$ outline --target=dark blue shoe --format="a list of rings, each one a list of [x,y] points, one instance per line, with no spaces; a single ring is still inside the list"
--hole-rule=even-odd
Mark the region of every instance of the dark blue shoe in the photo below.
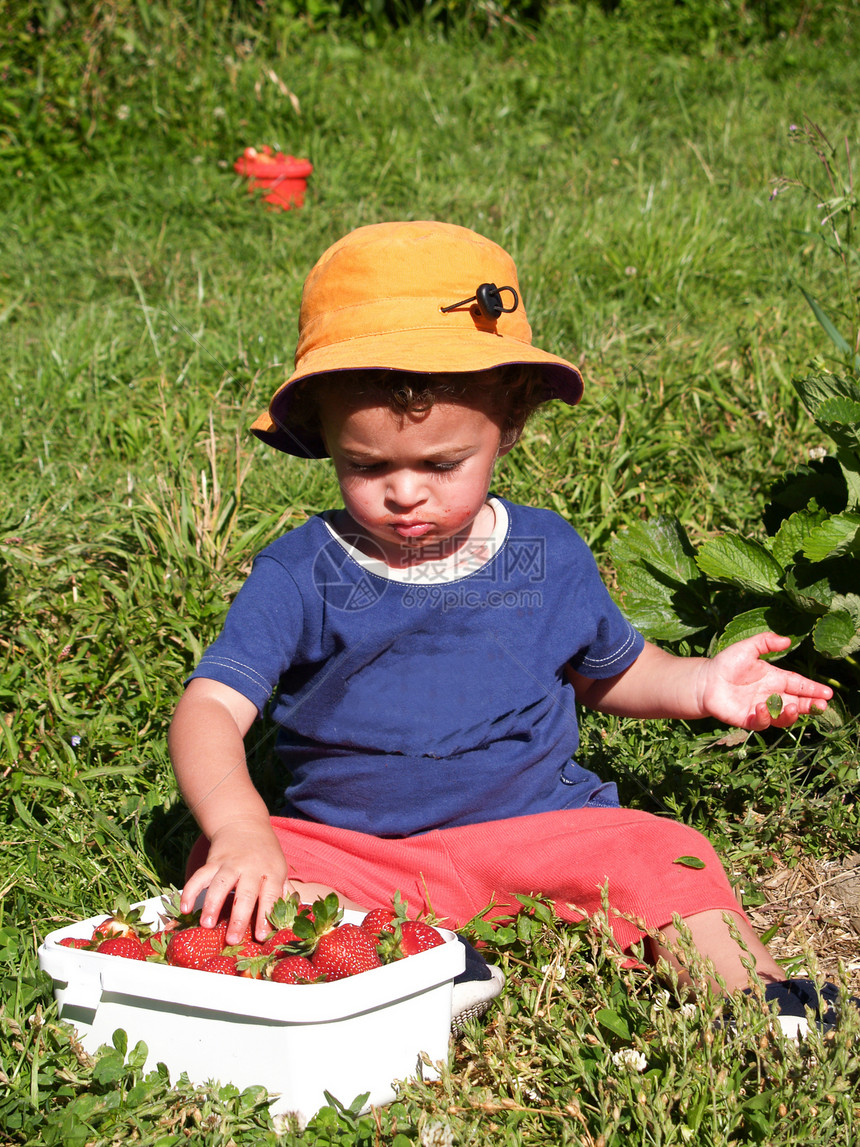
[[[849,1003],[860,1009],[860,999],[853,996],[844,997],[836,985],[828,982],[819,987],[811,979],[797,978],[768,984],[765,989],[764,998],[785,1034],[795,1038],[808,1033],[810,1019],[824,1032],[836,1025],[839,1011]],[[752,989],[746,989],[747,995]]]
[[[478,1018],[486,1013],[492,1002],[502,991],[505,981],[504,975],[498,967],[488,964],[481,954],[465,939],[458,935],[457,939],[464,946],[466,959],[464,971],[455,978],[452,995],[452,1012],[451,1031],[456,1038],[462,1034],[466,1020]]]

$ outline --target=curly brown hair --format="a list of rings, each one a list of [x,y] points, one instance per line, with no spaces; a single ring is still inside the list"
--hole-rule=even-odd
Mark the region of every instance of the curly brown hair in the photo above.
[[[486,406],[500,419],[503,445],[513,444],[519,436],[529,416],[547,399],[545,379],[540,368],[529,364],[511,364],[483,371],[449,374],[427,374],[388,370],[348,370],[317,376],[296,383],[289,407],[289,422],[297,431],[306,430],[320,435],[320,400],[323,395],[331,396],[355,409],[368,405],[385,405],[398,414],[420,414],[429,410],[437,402]]]

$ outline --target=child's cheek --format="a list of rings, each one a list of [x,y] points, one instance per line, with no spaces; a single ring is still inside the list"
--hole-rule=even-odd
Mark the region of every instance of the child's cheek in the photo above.
[[[470,506],[463,507],[447,507],[439,515],[440,522],[444,523],[447,526],[458,526],[464,524],[469,518],[474,516],[474,508]]]

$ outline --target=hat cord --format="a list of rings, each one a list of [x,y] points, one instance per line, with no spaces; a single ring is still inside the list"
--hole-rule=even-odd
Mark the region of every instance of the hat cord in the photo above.
[[[455,303],[440,308],[441,313],[447,313],[474,302],[477,304],[477,309],[485,319],[496,320],[504,313],[510,313],[516,310],[519,304],[519,297],[517,291],[511,286],[498,287],[493,283],[483,283],[477,287],[475,295]],[[513,297],[513,303],[509,308],[503,305],[501,294],[504,290],[510,292]]]

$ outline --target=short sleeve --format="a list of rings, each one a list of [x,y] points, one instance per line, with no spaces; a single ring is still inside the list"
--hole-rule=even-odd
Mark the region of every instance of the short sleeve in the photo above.
[[[236,690],[253,703],[262,713],[277,683],[292,663],[302,630],[303,606],[301,595],[293,578],[279,561],[263,553],[257,557],[250,575],[232,603],[220,635],[205,651],[199,663],[187,681],[199,677],[215,680]]]
[[[644,638],[625,617],[611,596],[601,576],[594,557],[586,543],[572,528],[568,526],[566,539],[567,556],[565,560],[566,583],[575,587],[573,595],[559,602],[559,608],[569,620],[578,646],[568,659],[568,663],[577,672],[592,679],[606,679],[624,671],[638,658],[644,647]]]

